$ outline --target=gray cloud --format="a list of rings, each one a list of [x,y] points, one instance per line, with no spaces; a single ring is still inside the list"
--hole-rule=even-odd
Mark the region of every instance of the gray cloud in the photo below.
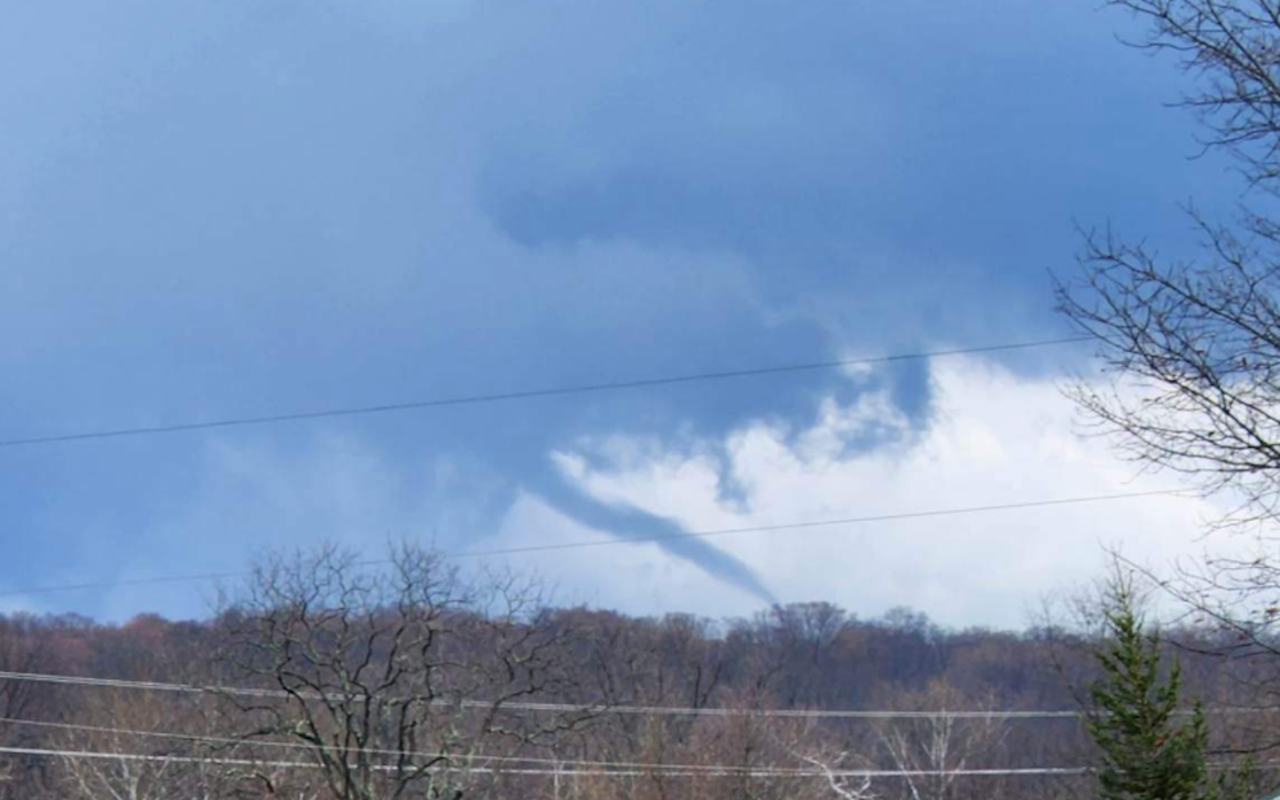
[[[1158,204],[1219,183],[1212,161],[1170,171],[1188,137],[1157,109],[1174,91],[1163,69],[1115,48],[1111,20],[1065,0],[1031,6],[1011,0],[941,9],[936,3],[700,2],[663,5],[558,0],[529,7],[507,1],[223,2],[201,8],[72,0],[55,6],[20,2],[0,33],[0,352],[0,430],[20,436],[644,377],[1040,335],[1048,329],[1045,269],[1070,263],[1072,215],[1116,213],[1158,232]],[[838,376],[814,374],[635,393],[239,431],[218,445],[305,455],[326,436],[359,438],[403,481],[439,461],[478,463],[486,521],[499,518],[521,488],[621,534],[670,522],[587,507],[566,491],[546,454],[583,435],[619,431],[661,437],[720,436],[755,418],[810,421],[822,395],[857,396]],[[33,574],[136,568],[131,553],[156,552],[149,566],[187,570],[186,531],[166,523],[219,480],[199,435],[10,451],[0,456],[0,527],[17,542],[7,585]],[[672,552],[761,597],[768,582],[716,547]],[[920,422],[930,415],[930,384],[908,368],[885,378]],[[225,520],[249,538],[284,512],[250,504]],[[321,487],[289,496],[300,520],[328,505]],[[240,560],[239,539],[223,537],[204,557]],[[465,544],[486,528],[475,519],[448,534]],[[470,504],[470,486],[455,486],[441,504]],[[421,517],[412,509],[383,522],[404,527]],[[283,477],[302,467],[281,457]]]

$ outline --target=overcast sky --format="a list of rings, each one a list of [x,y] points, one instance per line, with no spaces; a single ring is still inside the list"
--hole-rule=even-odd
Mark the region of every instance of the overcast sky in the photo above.
[[[0,31],[0,439],[322,409],[1051,338],[1069,332],[1052,310],[1051,274],[1071,275],[1080,226],[1111,224],[1179,255],[1195,241],[1179,204],[1229,208],[1240,190],[1221,157],[1195,158],[1194,121],[1168,106],[1185,88],[1175,65],[1119,46],[1128,19],[1087,0],[844,1],[316,0],[185,2],[16,0]],[[1082,439],[1058,387],[1073,372],[1089,373],[1088,347],[1073,347],[255,427],[0,449],[0,593],[44,585],[238,569],[263,550],[331,540],[376,553],[388,539],[417,538],[454,551],[775,524],[1177,486],[1170,476],[1137,476],[1099,441]],[[556,584],[561,598],[641,613],[749,614],[773,602],[828,599],[866,617],[908,604],[949,625],[1019,625],[1043,593],[1099,573],[1102,543],[1156,562],[1196,550],[1200,501],[1153,498],[1115,503],[551,552],[519,561]],[[209,587],[183,584],[0,597],[0,607],[123,618],[144,609],[183,617],[204,613]]]

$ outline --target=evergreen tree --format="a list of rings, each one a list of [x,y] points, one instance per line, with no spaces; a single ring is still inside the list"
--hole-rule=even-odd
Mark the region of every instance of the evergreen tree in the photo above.
[[[1247,785],[1241,774],[1225,773],[1215,779],[1210,773],[1207,760],[1208,734],[1203,711],[1198,701],[1185,719],[1179,719],[1181,672],[1176,660],[1163,676],[1159,634],[1146,631],[1130,583],[1118,578],[1110,588],[1104,616],[1109,643],[1096,654],[1104,675],[1089,687],[1096,710],[1087,718],[1088,731],[1104,753],[1104,764],[1099,773],[1103,800],[1244,800]]]

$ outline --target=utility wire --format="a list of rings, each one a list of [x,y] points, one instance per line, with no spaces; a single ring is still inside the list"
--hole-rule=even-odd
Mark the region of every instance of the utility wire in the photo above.
[[[371,748],[361,748],[361,752],[368,755],[490,763],[508,763],[541,765],[562,769],[603,768],[613,770],[619,769],[653,771],[679,771],[727,774],[757,774],[809,776],[819,773],[810,768],[775,766],[752,767],[739,765],[617,761],[525,756],[500,756],[470,753],[450,753]],[[16,718],[0,718],[0,724],[14,725],[144,738],[155,738],[205,744],[280,748],[294,750],[338,749],[304,742],[288,742],[155,731]]]
[[[481,394],[355,407],[289,412],[268,415],[239,417],[208,421],[85,431],[58,434],[0,439],[0,448],[149,435],[352,416],[559,396],[596,393],[746,377],[818,371],[849,367],[928,359],[948,356],[1009,351],[1086,342],[1094,339],[1088,335],[1053,339],[901,354],[855,359],[847,359],[640,379],[624,380],[583,385]]]
[[[746,709],[742,708],[583,704],[517,701],[503,701],[497,707],[514,711],[696,717],[747,718],[888,720],[899,719],[970,719],[975,720],[1084,719],[1088,714],[1077,710],[1021,710],[1017,709],[947,710],[829,709]],[[286,692],[282,690],[241,687],[212,686],[40,673],[0,671],[0,681],[9,681],[184,694],[203,694],[261,698],[319,700],[321,695]],[[1221,706],[1204,709],[1206,713],[1217,715],[1250,715],[1276,713],[1273,709],[1242,706]],[[434,705],[489,710],[495,708],[495,702],[472,699],[454,700],[438,699]],[[56,724],[0,718],[0,723],[44,725]],[[1194,714],[1194,709],[1182,709],[1177,714]]]
[[[627,762],[523,756],[502,756],[468,753],[448,753],[369,748],[361,751],[370,755],[473,762],[514,763],[536,764],[578,768],[595,767],[633,769],[670,769],[730,772],[741,772],[752,768],[735,765],[705,765],[680,763]],[[226,737],[155,731],[16,718],[0,718],[0,724],[147,738],[155,738],[208,744],[310,750],[316,749],[317,745],[311,743]],[[778,767],[767,767],[771,770],[783,771],[794,768]]]
[[[707,538],[741,534],[817,528],[925,518],[994,512],[1161,496],[1186,495],[1188,489],[1166,489],[996,504],[968,507],[905,512],[771,525],[676,533],[650,536],[536,545],[481,551],[469,551],[445,557],[458,558],[483,557],[595,547],[612,546],[620,544],[652,542],[693,538]]]
[[[1149,497],[1186,495],[1187,489],[1166,489],[1038,500],[944,509],[939,509],[788,523],[675,533],[636,537],[628,537],[444,553],[443,557],[452,559],[487,558],[502,556],[700,538],[709,538],[744,534],[858,525],[883,522],[997,512],[1078,504],[1106,502]],[[93,590],[175,583],[187,583],[246,577],[252,572],[240,570],[68,584],[38,586],[0,592],[0,598],[60,592]],[[358,567],[377,566],[390,563],[389,559],[370,559],[356,562]]]
[[[899,719],[974,719],[987,721],[1001,719],[1076,719],[1084,716],[1081,712],[1069,710],[928,710],[924,711],[841,709],[742,709],[738,708],[571,704],[563,703],[510,701],[499,703],[500,708],[515,711],[695,717],[817,719],[855,719],[876,720]],[[205,694],[247,697],[289,699],[299,697],[281,690],[240,687],[201,686],[184,684],[50,674],[0,671],[0,680],[186,694]],[[493,710],[495,703],[466,698],[460,702],[441,699],[437,705]],[[1255,713],[1262,710],[1238,709]],[[303,699],[320,699],[316,697],[303,696]]]
[[[889,770],[847,770],[775,771],[767,768],[744,772],[704,772],[679,769],[652,770],[515,769],[474,767],[427,768],[429,772],[459,772],[501,775],[586,776],[609,777],[647,777],[657,775],[665,777],[737,777],[744,775],[761,778],[809,777],[820,778],[902,778],[968,776],[974,777],[1080,775],[1092,772],[1089,767],[1048,767],[1026,768]],[[192,763],[231,766],[252,766],[297,769],[317,769],[320,765],[304,761],[259,761],[248,759],[213,758],[37,748],[0,747],[0,754],[37,757],[76,758],[170,763]],[[384,772],[396,771],[398,767],[391,765],[375,765],[371,769]]]

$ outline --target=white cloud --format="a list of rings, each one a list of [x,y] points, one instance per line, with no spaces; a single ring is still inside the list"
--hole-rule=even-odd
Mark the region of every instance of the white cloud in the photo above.
[[[566,476],[599,499],[668,516],[697,531],[1129,492],[1174,486],[1172,479],[1138,475],[1135,466],[1118,460],[1103,441],[1075,434],[1074,409],[1053,380],[1021,378],[984,359],[947,359],[934,362],[935,415],[926,429],[914,432],[884,393],[866,393],[849,406],[826,400],[813,427],[795,432],[770,421],[747,424],[722,441],[664,447],[661,443],[616,436],[555,455]],[[830,600],[861,614],[875,614],[897,604],[915,606],[942,623],[1020,626],[1045,593],[1100,575],[1104,545],[1121,545],[1128,554],[1156,564],[1199,551],[1202,522],[1215,511],[1200,499],[1155,497],[721,537],[712,541],[755,569],[782,601]],[[528,558],[527,562],[583,599],[636,612],[689,611],[711,614],[750,613],[756,601],[648,544],[565,550]],[[509,512],[501,544],[604,538],[563,519],[533,497],[525,497]],[[863,436],[871,425],[902,433],[871,449],[851,450],[844,444]],[[729,500],[723,490],[730,480],[739,491]]]
[[[934,414],[927,426],[917,430],[876,381],[853,380],[866,389],[851,403],[822,398],[808,427],[772,419],[748,422],[720,440],[701,438],[686,430],[664,441],[615,433],[569,443],[549,456],[564,478],[605,503],[639,508],[677,520],[690,531],[707,531],[1137,491],[1175,486],[1121,461],[1101,442],[1074,433],[1074,407],[1052,379],[1020,377],[985,359],[936,359],[931,376]],[[200,496],[171,508],[120,579],[171,573],[171,563],[200,564],[191,571],[238,569],[252,552],[331,539],[373,553],[390,537],[443,535],[438,545],[450,551],[596,542],[607,546],[554,550],[510,556],[511,565],[538,573],[556,588],[560,602],[581,602],[635,613],[690,612],[713,616],[750,614],[760,601],[651,543],[625,545],[564,515],[530,491],[516,496],[492,539],[482,535],[504,500],[494,476],[475,465],[441,457],[406,464],[362,439],[328,434],[295,451],[211,439]],[[1203,500],[1151,498],[720,536],[709,539],[756,571],[781,602],[828,600],[867,617],[897,605],[914,606],[944,624],[1020,627],[1045,594],[1101,575],[1105,545],[1121,545],[1128,555],[1156,564],[1199,551],[1203,520],[1216,514]],[[159,603],[167,613],[202,614],[211,588],[177,585],[113,591],[98,613],[118,619]]]

